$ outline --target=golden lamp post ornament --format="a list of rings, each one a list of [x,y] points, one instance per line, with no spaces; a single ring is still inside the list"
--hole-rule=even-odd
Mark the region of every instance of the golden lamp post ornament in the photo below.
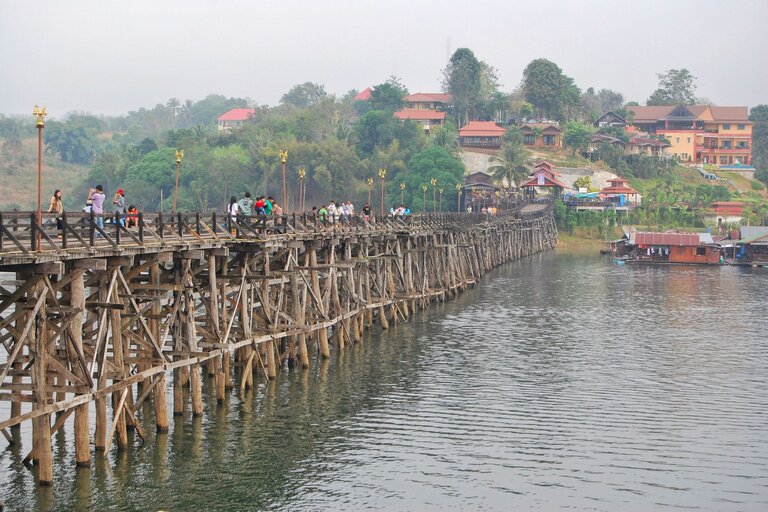
[[[437,179],[433,177],[434,178],[431,178],[430,182],[433,188],[433,212],[436,212],[437,203],[436,198],[436,193]]]
[[[287,201],[286,172],[288,152],[287,150],[279,150],[278,154],[281,161],[282,183],[282,199],[283,203],[282,205],[284,213],[285,211],[286,213],[288,208]]]
[[[298,169],[297,173],[299,177],[300,182],[299,195],[299,211],[303,213],[304,205],[304,179],[306,175],[306,168],[302,167]]]
[[[385,206],[385,189],[384,185],[385,179],[387,172],[387,170],[383,168],[379,168],[378,175],[381,180],[381,217],[384,218]]]
[[[37,214],[36,221],[37,225],[36,230],[37,235],[36,240],[36,249],[38,253],[42,251],[41,241],[42,229],[42,132],[45,126],[44,119],[47,114],[45,106],[41,108],[35,104],[32,115],[37,117],[36,126],[38,130],[38,178],[37,182],[38,186],[37,197]]]
[[[372,189],[374,182],[374,178],[370,177],[367,178],[368,192],[368,204],[370,208],[371,202],[371,197]]]
[[[456,182],[457,198],[457,212],[460,213],[461,211],[461,200],[462,186],[460,182]]]
[[[177,203],[179,186],[180,174],[180,169],[182,160],[184,156],[184,150],[175,150],[176,162],[176,170],[174,200],[173,208],[173,212],[176,213],[177,209]]]
[[[404,204],[404,191],[406,188],[406,184],[403,182],[402,181],[399,185],[401,192],[401,202],[400,200],[401,205]]]
[[[428,188],[429,187],[425,184],[424,183],[421,187],[422,193],[423,191],[422,206],[422,211],[426,213],[426,192]]]

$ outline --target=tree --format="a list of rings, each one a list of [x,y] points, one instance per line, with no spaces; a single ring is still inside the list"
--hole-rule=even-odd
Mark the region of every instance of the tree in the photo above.
[[[77,120],[69,120],[65,123],[52,121],[47,124],[46,135],[47,149],[58,153],[62,161],[79,164],[92,164],[99,147],[99,142],[97,138],[98,130],[90,123]]]
[[[443,210],[450,211],[455,211],[457,207],[455,189],[455,184],[461,181],[464,173],[464,164],[459,160],[451,156],[445,149],[438,147],[429,147],[414,155],[408,162],[408,171],[396,174],[391,181],[388,197],[397,197],[392,203],[399,202],[400,196],[399,182],[407,183],[404,195],[405,202],[414,212],[423,209],[431,212],[434,208],[431,180],[434,177],[437,181],[437,188],[443,188]],[[430,187],[427,197],[426,205],[423,204],[422,185],[426,185]]]
[[[592,127],[584,123],[576,121],[570,121],[565,124],[563,135],[563,142],[564,146],[569,147],[574,155],[578,151],[587,151],[591,139]]]
[[[518,186],[525,180],[529,173],[528,167],[529,159],[529,151],[524,147],[522,132],[515,126],[509,126],[503,137],[499,155],[492,157],[493,162],[489,169],[493,174],[495,179],[500,180],[506,179],[510,185],[513,183]]]
[[[648,99],[646,104],[650,106],[688,104],[695,104],[697,100],[695,94],[696,86],[695,82],[696,78],[686,68],[681,69],[671,69],[656,75],[659,79],[659,86]]]
[[[454,123],[450,121],[447,121],[443,127],[438,127],[431,130],[428,140],[428,145],[432,146],[441,147],[453,155],[459,150],[458,139],[458,132]]]
[[[539,117],[553,118],[559,120],[564,120],[569,110],[580,107],[580,91],[572,79],[564,74],[559,66],[546,59],[535,59],[528,64],[523,73],[522,89],[526,101],[532,104],[537,111]]]
[[[371,110],[378,110],[390,112],[394,112],[401,109],[403,105],[403,98],[408,94],[408,90],[401,82],[399,78],[392,76],[384,83],[374,86],[371,91],[371,96],[368,102],[370,106]]]
[[[453,96],[453,103],[458,125],[462,126],[470,120],[473,112],[479,101],[483,79],[483,66],[470,49],[466,48],[460,48],[455,51],[443,72],[443,90]]]
[[[245,178],[244,173],[250,164],[250,159],[246,150],[238,144],[214,148],[210,153],[212,173],[222,187],[221,194],[222,202],[226,204],[229,198],[235,191],[230,188],[230,184],[235,180],[245,184]]]
[[[752,154],[752,163],[757,168],[756,177],[762,181],[768,184],[768,104],[763,104],[753,107],[750,111],[749,118],[754,124],[752,132],[753,147]]]
[[[310,82],[296,85],[281,97],[280,103],[292,105],[299,108],[305,108],[314,105],[327,96],[326,92],[323,85]]]

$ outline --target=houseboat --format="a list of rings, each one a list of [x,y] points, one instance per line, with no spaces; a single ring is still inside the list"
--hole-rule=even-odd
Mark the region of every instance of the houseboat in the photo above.
[[[685,233],[669,232],[665,233],[653,232],[630,232],[623,238],[609,244],[611,252],[615,257],[626,263],[675,264],[692,264],[713,265],[722,264],[720,247],[715,244],[710,233]]]

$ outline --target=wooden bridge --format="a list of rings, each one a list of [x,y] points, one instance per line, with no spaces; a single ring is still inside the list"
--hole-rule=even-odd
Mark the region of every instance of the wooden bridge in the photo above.
[[[0,213],[0,401],[10,401],[10,417],[0,420],[0,431],[10,443],[20,442],[20,423],[32,421],[32,445],[24,463],[34,462],[38,483],[48,484],[54,479],[51,436],[73,417],[75,450],[73,463],[85,467],[91,462],[91,439],[96,452],[129,448],[129,428],[143,439],[141,411],[152,411],[158,432],[169,430],[166,378],[172,375],[172,413],[181,415],[189,406],[194,415],[203,414],[202,379],[212,378],[217,400],[222,403],[229,388],[252,388],[255,378],[274,379],[282,367],[308,368],[313,351],[325,358],[362,340],[364,330],[377,322],[384,330],[434,301],[444,301],[472,285],[487,271],[506,262],[554,247],[557,236],[551,206],[522,204],[495,217],[477,214],[428,214],[366,222],[358,218],[332,224],[307,215],[244,219],[217,218],[215,214],[141,215],[129,227],[123,219],[76,213],[38,219],[32,213]]]

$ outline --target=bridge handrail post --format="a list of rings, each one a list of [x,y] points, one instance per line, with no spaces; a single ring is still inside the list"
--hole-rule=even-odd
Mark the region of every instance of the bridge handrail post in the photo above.
[[[89,243],[92,248],[95,244],[95,214],[92,209],[89,213]]]
[[[3,230],[4,228],[4,224],[2,212],[0,212],[0,251],[4,250],[3,249],[4,234]]]
[[[294,211],[292,214],[292,220],[293,226],[292,226],[295,231],[296,227],[296,215]]]
[[[67,236],[68,226],[67,215],[65,210],[62,211],[60,222],[61,222],[61,232],[62,248],[66,249],[67,245],[68,235]]]
[[[159,211],[158,216],[158,231],[160,239],[163,240],[164,238],[164,224],[163,213]]]
[[[196,231],[198,235],[201,235],[201,228],[200,215],[199,211],[195,213],[196,227]]]
[[[121,228],[120,223],[120,216],[119,212],[115,212],[114,216],[115,232],[115,240],[116,244],[120,245],[120,238],[121,234],[120,229]]]
[[[183,237],[182,222],[182,214],[181,212],[177,212],[177,230],[179,237]]]
[[[143,245],[144,239],[144,220],[143,213],[139,211],[138,216],[138,234],[139,240]]]
[[[214,234],[218,234],[218,229],[216,212],[214,210],[211,215],[211,227]]]
[[[37,248],[37,224],[36,220],[37,216],[36,212],[33,211],[30,218],[31,222],[30,233],[31,231],[31,248],[34,252]]]

